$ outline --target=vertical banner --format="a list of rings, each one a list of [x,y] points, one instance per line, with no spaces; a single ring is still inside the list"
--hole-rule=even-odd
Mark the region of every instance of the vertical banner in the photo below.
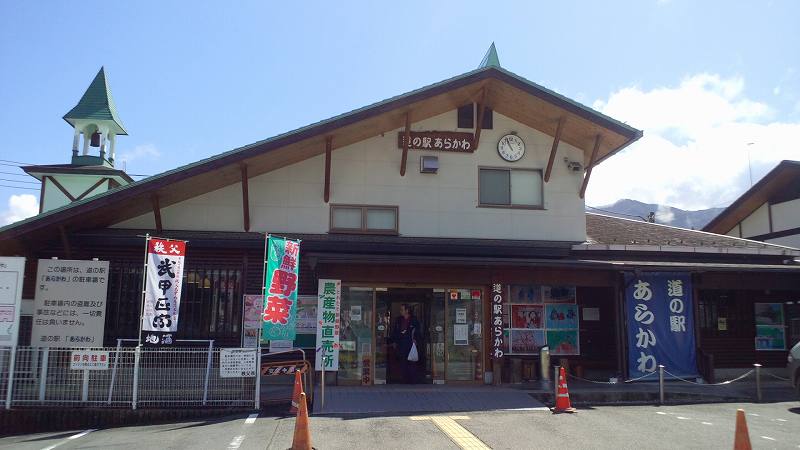
[[[320,279],[318,286],[317,329],[316,333],[317,351],[315,370],[321,371],[323,367],[323,355],[328,356],[325,362],[325,371],[338,371],[339,360],[340,316],[341,292],[341,280]]]
[[[697,376],[695,340],[693,322],[692,284],[689,273],[654,272],[638,275],[625,273],[625,298],[628,329],[628,352],[629,378],[636,378],[658,371],[658,365],[664,365],[666,371],[683,378]]]
[[[0,346],[16,346],[18,341],[19,323],[20,323],[21,295],[23,283],[25,257],[0,257]]]
[[[295,327],[297,308],[297,297],[300,241],[296,241],[276,236],[268,236],[267,241],[265,283],[264,289],[266,298],[264,302],[262,314],[262,340],[294,340],[296,335]]]
[[[492,358],[498,360],[504,356],[503,316],[503,293],[504,295],[503,285],[499,283],[492,283],[492,302],[491,321],[493,341],[492,348]]]
[[[148,345],[172,345],[174,341],[174,334],[178,331],[179,308],[183,277],[186,242],[156,238],[149,238],[147,245],[146,281],[143,308],[142,330],[144,334],[144,343]]]

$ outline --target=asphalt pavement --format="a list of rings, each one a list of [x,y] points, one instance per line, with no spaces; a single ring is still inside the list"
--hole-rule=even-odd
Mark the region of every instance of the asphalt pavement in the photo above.
[[[333,416],[315,416],[310,419],[313,447],[320,449],[443,449],[476,448],[510,449],[551,448],[641,449],[710,448],[731,449],[733,444],[736,408],[743,408],[746,412],[753,449],[800,449],[800,401],[762,404],[739,403],[656,406],[608,406],[580,409],[578,413],[554,415],[545,411],[520,410],[467,412],[426,415],[376,417]],[[294,417],[258,416],[254,414],[232,416],[210,420],[103,429],[12,436],[0,439],[0,449],[139,449],[288,449],[291,445]]]

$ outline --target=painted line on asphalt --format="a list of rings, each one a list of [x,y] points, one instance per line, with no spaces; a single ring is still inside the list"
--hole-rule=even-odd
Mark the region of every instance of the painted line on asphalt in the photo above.
[[[74,440],[82,437],[94,431],[96,431],[96,429],[89,429],[82,432],[68,437],[63,441],[48,447],[46,447],[41,450],[51,450],[65,443],[70,440]]]
[[[474,435],[455,421],[455,419],[462,420],[468,420],[469,416],[416,416],[409,419],[414,420],[430,420],[447,436],[457,445],[462,449],[477,450],[492,450],[487,445]]]
[[[666,414],[668,413],[659,411],[657,412],[656,413],[656,414],[663,415],[668,415]]]
[[[760,415],[755,413],[748,413],[747,415],[755,417],[760,417]]]
[[[690,420],[690,418],[681,416],[677,416],[676,418],[680,420]]]
[[[701,421],[701,424],[706,425],[713,425],[713,423],[703,421],[702,423]]]
[[[764,435],[760,436],[761,438],[772,441],[776,441],[776,439],[768,436],[762,436]]]
[[[252,413],[254,414],[250,414],[245,421],[245,424],[254,424],[258,416],[258,413]]]
[[[776,418],[778,419],[773,419],[774,421],[783,422],[787,422],[787,420],[786,419]]]
[[[239,435],[234,438],[228,445],[227,450],[237,450],[241,445],[245,437],[244,435]]]

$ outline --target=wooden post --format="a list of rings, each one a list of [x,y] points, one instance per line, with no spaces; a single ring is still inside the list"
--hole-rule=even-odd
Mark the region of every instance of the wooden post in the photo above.
[[[71,259],[72,256],[70,243],[66,231],[65,227],[63,225],[59,225],[58,230],[59,228],[60,237],[64,251],[66,259]]]
[[[406,111],[405,120],[405,134],[402,154],[402,158],[400,171],[400,175],[404,176],[406,172],[408,151],[410,144],[410,113]]]
[[[587,166],[586,171],[584,178],[583,183],[580,190],[580,198],[583,199],[586,191],[593,167],[597,157],[597,155],[602,138],[602,134],[598,134],[596,137],[592,153],[589,162]]]
[[[154,215],[155,223],[155,227],[157,232],[162,232],[162,220],[160,211],[159,200],[157,194],[153,194],[151,197],[151,202]]]
[[[477,150],[479,144],[484,116],[485,110],[486,89],[485,86],[482,90],[480,102],[477,105],[478,109],[477,116],[477,122],[475,128],[474,138],[474,142],[475,150]]]
[[[328,204],[330,197],[330,184],[331,164],[332,142],[332,136],[326,137],[325,156],[325,169],[324,202]]]
[[[243,227],[245,232],[249,232],[250,228],[249,198],[248,173],[246,164],[242,164],[241,167],[242,200],[243,210]]]
[[[566,119],[563,115],[559,120],[558,123],[548,162],[545,173],[544,178],[544,182],[549,182],[555,158],[563,129]]]

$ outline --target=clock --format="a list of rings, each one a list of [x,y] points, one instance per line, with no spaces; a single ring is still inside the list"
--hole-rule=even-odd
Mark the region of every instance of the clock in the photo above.
[[[524,156],[525,150],[525,145],[523,140],[518,136],[514,134],[508,134],[501,138],[498,143],[498,153],[503,159],[509,162],[515,162],[519,160]]]

